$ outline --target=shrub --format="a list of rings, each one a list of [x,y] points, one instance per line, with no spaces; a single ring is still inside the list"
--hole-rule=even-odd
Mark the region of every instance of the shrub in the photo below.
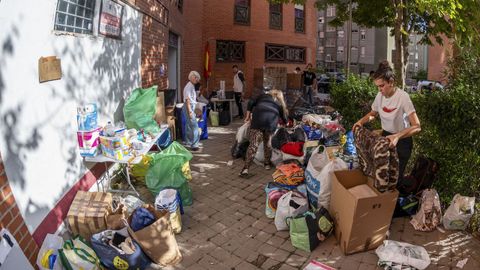
[[[366,114],[371,111],[371,105],[378,91],[376,87],[371,80],[353,74],[343,83],[333,83],[330,93],[333,107],[338,110],[343,117],[341,123],[347,130],[350,130],[354,123]]]

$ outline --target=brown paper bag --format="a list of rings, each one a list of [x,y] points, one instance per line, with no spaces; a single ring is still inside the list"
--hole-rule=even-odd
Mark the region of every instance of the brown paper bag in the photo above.
[[[169,221],[169,211],[158,211],[151,205],[144,205],[143,207],[149,210],[157,219],[154,223],[142,229],[135,232],[128,225],[128,230],[130,234],[134,239],[142,248],[142,249],[152,261],[163,266],[172,266],[177,264],[181,261],[182,257]],[[132,213],[128,219],[128,224],[131,224]]]
[[[51,56],[47,57],[41,57],[38,62],[39,76],[39,81],[42,82],[61,79],[62,75],[61,66],[61,60],[56,58],[56,56]]]
[[[107,216],[107,222],[106,220],[107,225],[107,229],[115,230],[119,230],[125,227],[124,219],[125,220],[126,219],[126,215],[127,211],[125,206],[121,203],[111,214]]]

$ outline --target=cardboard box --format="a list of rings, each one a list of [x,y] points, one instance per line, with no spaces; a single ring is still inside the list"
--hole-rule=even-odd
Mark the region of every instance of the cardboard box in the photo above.
[[[302,81],[302,74],[288,73],[287,76],[287,89],[302,89],[303,84]]]
[[[73,201],[67,214],[67,219],[72,235],[80,235],[89,241],[92,235],[107,229],[106,217],[111,213],[112,193],[78,191]]]
[[[330,207],[330,213],[335,221],[335,235],[344,254],[350,254],[358,252],[362,252],[373,249],[381,245],[384,241],[391,222],[398,195],[397,190],[380,193],[373,187],[373,179],[366,176],[359,170],[337,171],[333,173],[333,177]],[[356,199],[347,189],[363,184],[367,184],[374,190],[377,196],[368,198]]]
[[[149,210],[155,217],[156,221],[150,225],[134,232],[129,225],[128,228],[129,233],[140,246],[147,256],[154,262],[163,266],[177,265],[181,261],[182,257],[172,229],[170,223],[168,211],[158,211],[151,205],[144,205],[143,207]],[[128,224],[131,224],[133,213],[131,214],[128,220]]]

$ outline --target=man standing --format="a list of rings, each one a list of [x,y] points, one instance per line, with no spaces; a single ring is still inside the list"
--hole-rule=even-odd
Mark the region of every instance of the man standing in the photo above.
[[[234,75],[233,82],[234,96],[235,94],[235,101],[238,108],[238,117],[242,119],[243,119],[244,116],[242,104],[244,85],[245,87],[245,80],[243,72],[239,70],[237,65],[233,65],[232,67]]]
[[[314,72],[312,72],[312,64],[310,63],[309,62],[303,74],[304,84],[304,95],[310,104],[313,104],[313,100],[312,96],[313,94],[313,90],[314,82],[316,78],[316,76]]]

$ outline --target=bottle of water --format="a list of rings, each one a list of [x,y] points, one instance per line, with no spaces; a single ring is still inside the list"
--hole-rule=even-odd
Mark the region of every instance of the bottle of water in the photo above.
[[[109,137],[115,136],[115,128],[111,121],[108,121],[106,126],[105,127],[105,131],[107,136],[111,136]]]

